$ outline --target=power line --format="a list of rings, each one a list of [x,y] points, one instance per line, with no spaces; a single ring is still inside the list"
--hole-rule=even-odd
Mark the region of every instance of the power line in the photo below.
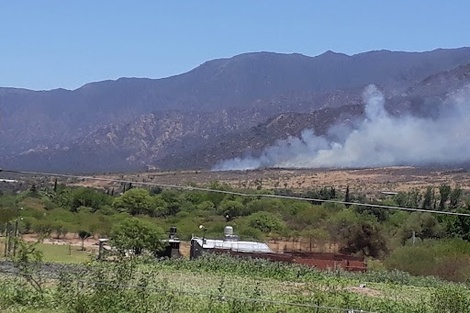
[[[151,286],[152,287],[132,284],[125,284],[105,282],[101,282],[79,279],[80,280],[73,281],[79,290],[84,290],[88,286],[103,286],[117,289],[126,290],[138,289],[164,293],[169,293],[185,295],[205,297],[216,299],[221,302],[232,300],[244,302],[258,303],[276,306],[283,306],[305,308],[321,309],[331,311],[367,313],[380,313],[376,311],[366,311],[358,309],[344,308],[329,306],[325,306],[314,304],[279,301],[278,300],[258,298],[251,298],[229,295],[218,292],[219,293],[199,292],[194,290],[190,291],[173,288],[162,288]],[[0,274],[16,277],[22,277],[22,274],[18,272],[5,272],[0,269]],[[50,280],[57,281],[61,278],[53,277],[46,277]],[[62,273],[68,273],[66,271]]]
[[[175,189],[194,191],[200,191],[218,193],[243,197],[253,197],[272,198],[292,200],[309,201],[329,203],[348,205],[352,205],[369,208],[375,208],[391,210],[397,210],[415,212],[431,213],[435,214],[470,217],[470,213],[463,213],[424,209],[404,207],[374,204],[340,201],[341,200],[329,200],[296,196],[277,195],[265,194],[254,194],[230,191],[199,187],[179,185],[164,184],[117,179],[98,177],[56,173],[27,171],[22,171],[3,169],[2,172],[24,175],[49,176],[56,177],[69,178],[100,181],[119,183],[130,183],[144,186],[161,187]]]

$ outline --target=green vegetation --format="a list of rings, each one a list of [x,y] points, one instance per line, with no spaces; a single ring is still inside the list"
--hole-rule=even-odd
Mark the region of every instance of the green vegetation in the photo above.
[[[258,260],[237,259],[221,256],[209,256],[192,261],[183,259],[148,262],[145,258],[119,258],[112,262],[90,262],[80,268],[63,270],[54,279],[41,277],[35,262],[42,256],[34,251],[32,243],[25,251],[26,258],[17,258],[16,267],[29,269],[16,276],[1,277],[4,284],[0,284],[0,311],[5,312],[82,312],[260,312],[325,312],[355,310],[369,312],[390,312],[399,313],[440,312],[466,313],[470,308],[470,295],[467,287],[427,277],[413,277],[402,272],[370,272],[362,274],[343,272],[320,272],[303,266]]]
[[[341,191],[331,187],[323,187],[298,194],[289,189],[263,190],[261,184],[254,190],[232,190],[229,186],[214,182],[209,188],[230,191],[239,191],[254,194],[250,197],[193,190],[180,191],[157,188],[150,189],[136,188],[127,183],[109,190],[102,190],[80,187],[69,187],[54,181],[48,185],[34,186],[15,194],[3,191],[0,197],[0,233],[19,233],[25,235],[33,233],[59,242],[66,237],[81,241],[83,250],[90,250],[84,244],[87,238],[112,237],[113,244],[121,250],[133,250],[137,256],[144,250],[156,250],[162,248],[157,239],[166,237],[164,230],[176,225],[181,239],[188,240],[192,234],[203,235],[198,225],[204,225],[206,237],[221,237],[225,224],[230,223],[241,238],[261,240],[273,239],[280,243],[279,249],[285,249],[289,242],[304,250],[317,250],[328,249],[364,256],[374,263],[386,269],[399,269],[415,275],[432,275],[455,281],[470,282],[469,258],[470,218],[426,213],[389,210],[372,207],[263,197],[259,195],[289,195],[329,200],[366,201],[366,197],[351,190]],[[445,186],[402,192],[393,197],[378,198],[370,200],[373,204],[381,204],[466,213],[470,213],[470,202],[467,194],[458,187]],[[47,249],[68,249],[67,245],[48,248],[44,245],[39,245],[48,260],[63,261],[68,253],[48,253]],[[81,254],[74,245],[69,260],[80,259],[90,251]]]
[[[140,255],[145,251],[152,251],[156,252],[161,250],[165,246],[161,240],[163,232],[162,230],[151,223],[146,221],[140,220],[136,218],[132,218],[123,221],[114,227],[111,235],[112,241],[112,246],[122,253],[126,251],[132,251],[133,255]]]
[[[39,243],[36,248],[43,254],[43,258],[44,262],[70,263],[82,263],[90,259],[90,255],[95,255],[98,249],[98,248],[87,251],[81,251],[81,249],[76,246],[66,245],[61,245],[43,244]]]

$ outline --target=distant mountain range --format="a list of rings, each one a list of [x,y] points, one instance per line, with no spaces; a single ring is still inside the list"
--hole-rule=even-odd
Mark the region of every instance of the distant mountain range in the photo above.
[[[150,168],[169,169],[189,169],[210,168],[220,160],[244,155],[248,152],[255,155],[277,140],[299,135],[304,128],[314,129],[316,134],[324,134],[331,125],[351,122],[364,114],[362,95],[364,87],[373,83],[386,95],[388,111],[396,115],[404,114],[429,115],[437,101],[441,103],[446,95],[470,83],[470,48],[458,48],[415,53],[384,51],[373,51],[350,56],[329,51],[314,58],[302,55],[264,52],[243,54],[230,58],[209,61],[184,74],[161,79],[126,78],[87,84],[73,91],[61,89],[43,91],[9,88],[0,88],[0,167],[30,170],[78,172],[130,171]]]

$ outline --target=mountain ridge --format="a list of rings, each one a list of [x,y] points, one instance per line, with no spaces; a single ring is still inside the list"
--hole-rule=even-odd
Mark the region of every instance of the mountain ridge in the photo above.
[[[138,78],[124,78],[86,84],[74,90],[56,89],[49,91],[31,91],[26,89],[0,88],[0,162],[8,166],[49,169],[54,164],[68,163],[53,161],[59,158],[69,159],[68,165],[62,168],[70,170],[78,163],[83,170],[96,158],[104,160],[102,170],[107,170],[106,161],[117,164],[112,170],[140,167],[144,168],[148,165],[169,164],[168,158],[182,159],[181,154],[196,153],[206,145],[232,133],[243,133],[281,114],[292,113],[306,114],[327,109],[361,104],[363,88],[370,83],[376,83],[391,101],[387,104],[390,111],[399,114],[411,110],[419,113],[425,106],[426,93],[442,94],[461,86],[466,79],[465,70],[470,61],[470,48],[442,49],[426,52],[396,52],[384,50],[361,53],[350,56],[330,51],[314,57],[301,55],[264,52],[248,53],[224,59],[208,61],[186,73],[160,79]],[[198,162],[206,167],[211,166],[210,162]],[[426,79],[431,80],[430,86],[424,87]],[[417,111],[417,103],[424,107]],[[463,74],[456,72],[461,66]],[[107,158],[100,157],[101,151]],[[134,134],[134,139],[126,134]]]

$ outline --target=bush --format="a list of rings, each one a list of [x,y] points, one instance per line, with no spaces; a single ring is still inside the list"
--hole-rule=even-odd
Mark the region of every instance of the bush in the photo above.
[[[437,288],[432,292],[431,300],[433,312],[438,313],[448,312],[455,313],[466,313],[470,311],[470,299],[468,295],[468,291],[463,288],[454,286],[446,286],[444,287]]]
[[[135,218],[128,219],[117,225],[113,229],[111,235],[112,245],[116,247],[119,251],[124,252],[130,250],[132,251],[134,255],[140,255],[145,250],[156,252],[164,248],[164,243],[160,240],[164,237],[161,229],[148,222]]]
[[[248,218],[250,226],[258,230],[267,234],[273,232],[281,232],[286,226],[284,221],[276,214],[268,212],[256,212],[258,213],[251,214]]]
[[[385,266],[389,269],[397,269],[408,272],[413,275],[437,276],[447,280],[462,282],[470,282],[470,243],[464,241],[460,239],[453,239],[449,240],[430,240],[411,246],[410,245],[396,248],[384,262]]]

